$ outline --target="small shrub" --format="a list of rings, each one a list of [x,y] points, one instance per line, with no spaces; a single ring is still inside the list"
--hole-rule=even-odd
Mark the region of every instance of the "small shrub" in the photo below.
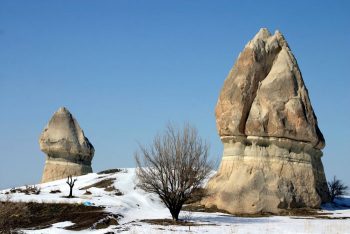
[[[117,169],[110,169],[101,171],[96,174],[100,174],[98,175],[102,174],[107,174],[118,173],[122,171],[122,169],[121,169],[115,168]]]
[[[335,177],[337,176],[334,176],[332,181],[329,181],[328,184],[331,201],[333,203],[335,198],[339,198],[342,196],[347,194],[347,192],[348,186],[347,186],[340,180]]]
[[[114,195],[119,196],[125,195],[120,191],[121,190],[116,189],[116,193],[115,191]]]
[[[116,190],[117,189],[113,186],[110,186],[104,189],[104,190],[108,192],[111,192]]]
[[[19,189],[13,188],[11,188],[10,191],[10,193],[15,193],[19,191]]]
[[[31,185],[26,185],[24,189],[22,188],[14,188],[10,189],[10,193],[23,193],[27,195],[31,195],[32,194],[36,195],[40,194],[41,190],[39,186],[38,188],[36,185],[29,186]]]
[[[100,220],[96,223],[93,225],[93,229],[104,229],[110,226],[111,225],[119,225],[118,220],[118,216],[114,215],[110,215]]]
[[[83,195],[91,195],[92,193],[88,190],[87,189]]]
[[[24,188],[24,193],[27,195],[33,194],[35,195],[39,195],[41,191],[42,190],[38,187],[34,185],[32,186],[27,186],[27,184],[25,190]]]
[[[60,193],[62,192],[58,189],[54,190],[51,190],[50,193],[53,194]]]

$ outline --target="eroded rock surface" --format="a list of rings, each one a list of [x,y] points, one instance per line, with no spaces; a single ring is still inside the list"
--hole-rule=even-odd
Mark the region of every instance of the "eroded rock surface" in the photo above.
[[[325,147],[325,140],[320,130],[298,65],[286,41],[281,33],[277,31],[272,36],[267,29],[261,29],[255,37],[248,43],[240,54],[224,83],[215,111],[218,132],[224,145],[224,151],[222,160],[218,173],[208,182],[208,188],[212,195],[202,202],[208,206],[216,205],[220,209],[224,209],[232,213],[246,213],[269,212],[277,213],[282,209],[298,207],[319,207],[322,201],[328,201],[328,191],[321,159],[322,153],[321,149]]]
[[[53,116],[43,131],[39,140],[40,148],[47,156],[43,175],[42,179],[42,183],[59,179],[66,178],[70,175],[77,176],[92,172],[91,161],[94,155],[94,147],[85,136],[83,131],[76,120],[66,108],[61,107]]]

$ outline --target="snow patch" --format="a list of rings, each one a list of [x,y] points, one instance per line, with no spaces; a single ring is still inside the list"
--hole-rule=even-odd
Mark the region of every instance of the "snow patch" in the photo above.
[[[342,233],[349,233],[350,227],[350,219],[323,219],[308,217],[293,217],[279,216],[252,218],[238,217],[220,213],[213,213],[193,212],[181,211],[180,218],[186,219],[201,225],[197,226],[171,226],[153,225],[141,222],[139,221],[143,219],[171,219],[171,215],[167,209],[156,195],[145,192],[137,187],[137,180],[135,172],[135,168],[127,168],[118,173],[101,175],[94,173],[78,177],[72,194],[77,197],[69,199],[64,197],[68,195],[69,189],[65,179],[37,185],[41,190],[40,195],[26,195],[23,193],[11,193],[9,189],[0,191],[0,201],[8,200],[16,202],[72,203],[80,203],[89,202],[96,206],[104,206],[107,211],[115,214],[119,214],[123,215],[118,226],[111,226],[105,229],[97,230],[70,231],[63,228],[74,224],[71,222],[62,222],[54,224],[52,227],[39,230],[22,230],[26,233],[70,233],[83,234],[88,233],[97,234],[109,232],[122,233],[216,233],[220,234],[229,233]],[[105,191],[104,188],[89,188],[90,194],[83,194],[87,191],[80,189],[106,179],[113,179],[113,186],[124,195],[116,196],[113,191]],[[343,207],[326,204],[323,208],[322,212],[327,213],[332,213],[330,217],[335,218],[346,217],[350,217],[350,208]],[[345,197],[341,200],[337,200],[338,204],[346,205],[350,206],[350,197]],[[56,190],[62,191],[59,193],[50,193]]]

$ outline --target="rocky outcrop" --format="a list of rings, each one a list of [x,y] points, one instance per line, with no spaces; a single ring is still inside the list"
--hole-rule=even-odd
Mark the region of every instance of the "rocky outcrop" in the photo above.
[[[92,172],[91,163],[94,153],[94,148],[87,138],[85,136],[83,131],[76,120],[66,108],[61,107],[53,116],[43,131],[39,140],[40,148],[47,156],[44,170],[42,178],[42,183],[59,179],[66,178],[70,175],[77,176]]]
[[[267,29],[261,29],[258,33],[244,48],[226,79],[220,94],[216,109],[217,128],[224,146],[223,158],[218,173],[208,182],[208,189],[211,195],[202,202],[207,206],[215,206],[233,213],[249,213],[268,212],[277,213],[283,209],[298,207],[319,207],[322,201],[328,201],[328,190],[321,160],[322,153],[321,149],[325,147],[325,140],[317,124],[317,119],[315,115],[297,63],[286,41],[281,33],[277,31],[272,36]]]

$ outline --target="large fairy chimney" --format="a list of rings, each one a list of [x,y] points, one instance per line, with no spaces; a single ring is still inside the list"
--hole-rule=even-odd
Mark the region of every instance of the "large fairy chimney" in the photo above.
[[[207,186],[210,196],[202,201],[207,207],[214,206],[232,213],[254,213],[267,212],[278,213],[284,209],[307,207],[315,208],[320,207],[321,202],[328,201],[328,190],[321,158],[325,142],[324,138],[318,126],[317,119],[310,102],[309,96],[296,60],[282,34],[277,31],[272,36],[267,29],[263,28],[258,33],[243,49],[225,81],[218,100],[215,113],[218,132],[224,146],[224,150],[220,167],[217,173],[209,182]]]
[[[61,107],[58,111],[56,111],[42,133],[39,140],[40,148],[47,156],[44,170],[42,178],[42,183],[65,178],[70,175],[73,176],[78,176],[92,172],[91,163],[94,153],[94,147],[85,136],[77,121],[65,107]]]

